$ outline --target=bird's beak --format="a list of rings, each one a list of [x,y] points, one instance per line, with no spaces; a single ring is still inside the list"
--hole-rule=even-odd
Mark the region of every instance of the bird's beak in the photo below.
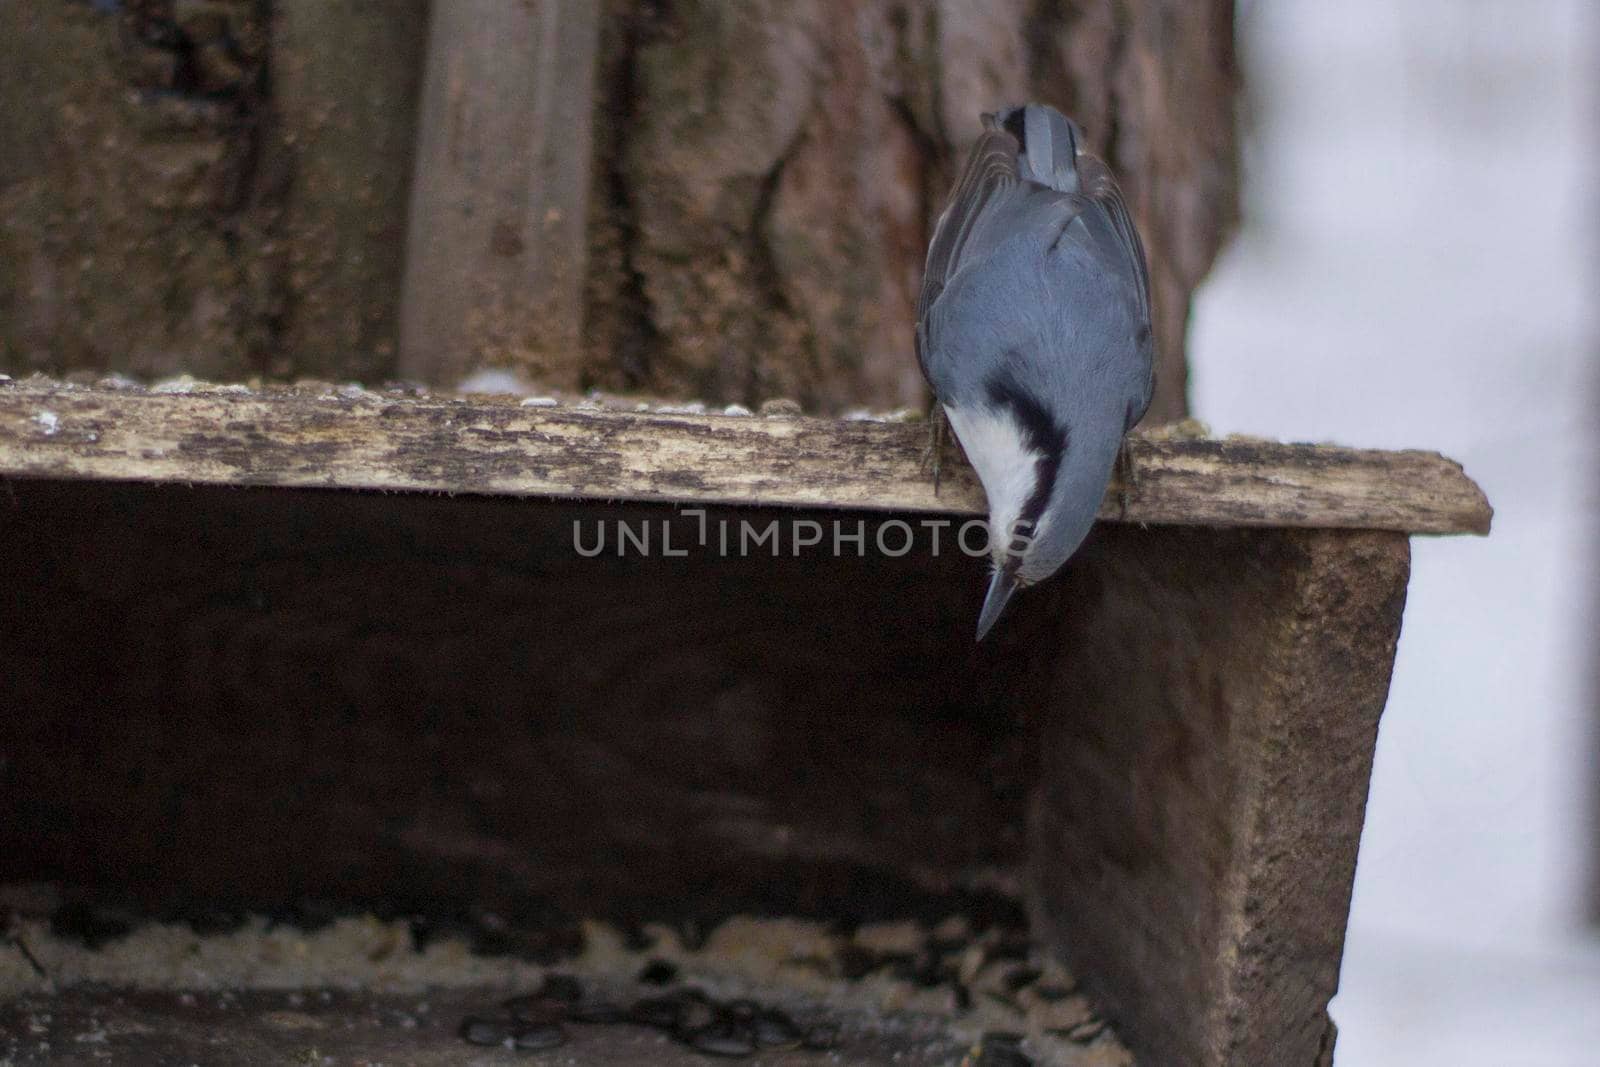
[[[999,618],[1019,584],[1014,567],[1002,566],[995,570],[980,615],[977,627],[977,640],[981,642]]]

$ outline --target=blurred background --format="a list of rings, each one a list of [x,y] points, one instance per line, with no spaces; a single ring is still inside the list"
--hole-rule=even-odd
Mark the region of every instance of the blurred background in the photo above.
[[[1216,430],[1391,448],[1433,447],[1462,462],[1497,509],[1489,539],[1416,540],[1403,635],[1378,747],[1340,992],[1333,1004],[1339,1065],[1584,1065],[1600,1062],[1600,882],[1595,876],[1600,833],[1600,365],[1595,299],[1600,292],[1600,168],[1600,7],[1587,0],[1345,0],[1267,0],[1241,6],[1238,24],[1243,77],[1243,226],[1196,297],[1191,337],[1192,408]]]

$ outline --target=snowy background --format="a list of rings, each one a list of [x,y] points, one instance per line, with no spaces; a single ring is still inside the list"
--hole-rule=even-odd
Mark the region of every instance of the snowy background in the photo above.
[[[1413,578],[1391,696],[1382,727],[1340,993],[1332,1008],[1341,1030],[1337,1067],[1576,1067],[1600,1064],[1600,935],[1588,924],[1600,781],[1600,263],[1600,4],[1592,0],[1240,0],[1241,55],[1248,84],[1245,225],[1195,303],[1193,408],[1214,430],[1370,446],[1435,448],[1461,461],[1497,509],[1492,537],[1415,541]]]

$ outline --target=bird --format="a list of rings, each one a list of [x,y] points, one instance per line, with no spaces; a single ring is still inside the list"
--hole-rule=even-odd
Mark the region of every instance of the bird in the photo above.
[[[915,353],[934,398],[932,426],[935,490],[945,422],[953,431],[986,492],[992,572],[976,631],[981,643],[1017,590],[1044,580],[1060,569],[1088,535],[1116,466],[1133,475],[1125,436],[1147,412],[1154,389],[1154,353],[1147,264],[1143,244],[1111,170],[1083,147],[1078,126],[1048,104],[1031,103],[982,116],[983,128],[930,240],[916,312]]]

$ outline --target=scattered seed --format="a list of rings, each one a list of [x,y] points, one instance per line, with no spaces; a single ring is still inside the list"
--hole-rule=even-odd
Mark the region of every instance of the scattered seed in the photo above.
[[[651,959],[637,976],[637,981],[646,984],[662,986],[668,985],[677,980],[678,968],[670,962],[660,959]]]
[[[470,1016],[463,1020],[458,1032],[461,1038],[471,1044],[481,1046],[497,1046],[505,1044],[512,1035],[512,1026],[509,1020],[476,1016]]]
[[[802,411],[801,407],[796,401],[786,398],[775,398],[768,400],[761,404],[759,411],[761,415],[769,417],[792,417],[800,415]]]
[[[1105,1021],[1091,1018],[1068,1029],[1065,1036],[1068,1040],[1078,1044],[1089,1044],[1099,1037],[1106,1029]]]
[[[693,999],[684,999],[679,1001],[678,1009],[679,1013],[673,1029],[680,1035],[688,1035],[703,1029],[718,1021],[722,1014],[717,1005],[709,1001]]]

